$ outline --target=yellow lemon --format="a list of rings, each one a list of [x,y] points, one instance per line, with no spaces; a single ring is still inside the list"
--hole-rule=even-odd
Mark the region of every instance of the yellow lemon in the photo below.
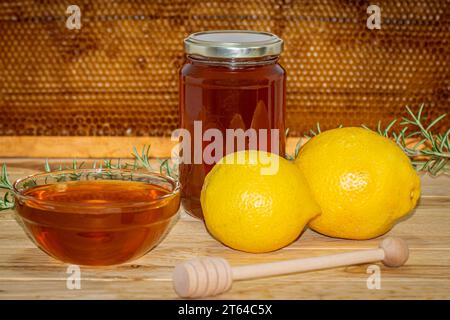
[[[372,131],[362,128],[349,127],[326,131],[314,137],[301,148],[295,162],[306,178],[315,199],[322,210],[322,214],[310,222],[309,226],[317,232],[334,237],[353,239],[367,239],[379,236],[390,230],[396,221],[404,216],[414,208],[420,195],[420,179],[411,164],[409,159],[394,142]]]
[[[313,199],[304,177],[298,168],[292,163],[274,154],[261,151],[240,151],[226,156],[216,164],[206,177],[201,194],[201,204],[206,225],[210,233],[225,245],[238,250],[256,253],[273,251],[281,248],[293,242],[300,234],[309,220],[319,213],[320,209]]]

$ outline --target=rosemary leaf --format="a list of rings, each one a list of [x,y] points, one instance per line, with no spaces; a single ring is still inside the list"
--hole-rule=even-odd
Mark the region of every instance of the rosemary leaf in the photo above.
[[[45,172],[49,173],[50,171],[51,173],[51,168],[49,163],[48,158],[45,160],[44,167]]]
[[[406,116],[401,118],[399,131],[391,131],[394,126],[397,122],[397,118],[393,120],[383,129],[379,120],[374,131],[383,136],[392,139],[405,153],[411,159],[411,163],[417,171],[423,171],[435,176],[441,173],[449,173],[450,155],[450,128],[443,134],[432,132],[432,129],[448,115],[443,114],[431,120],[425,125],[426,119],[424,116],[425,104],[421,104],[416,114],[409,106],[405,106],[406,112]],[[297,157],[300,146],[300,140],[295,149],[295,157]],[[318,135],[314,130],[310,130],[310,136]],[[373,130],[363,124],[362,127],[369,130]],[[319,123],[316,127],[320,128]],[[414,139],[412,141],[407,139]],[[411,148],[412,142],[414,144]]]
[[[3,199],[0,199],[0,211],[11,209],[14,207],[14,201],[10,199],[12,199],[11,193],[10,192],[6,192],[3,197]]]
[[[434,120],[427,126],[426,131],[428,131],[436,124],[441,120],[446,117],[447,113],[443,114]]]
[[[295,153],[293,154],[295,154],[295,158],[297,158],[299,151],[302,145],[301,144],[301,140],[300,138],[296,145],[295,149]]]
[[[7,171],[6,164],[3,164],[2,167],[0,178],[0,189],[3,189],[12,190],[12,185],[9,179]]]
[[[397,119],[394,119],[394,120],[390,122],[386,128],[385,128],[383,132],[383,136],[387,137],[389,136],[389,132],[392,127],[394,126],[397,121]]]

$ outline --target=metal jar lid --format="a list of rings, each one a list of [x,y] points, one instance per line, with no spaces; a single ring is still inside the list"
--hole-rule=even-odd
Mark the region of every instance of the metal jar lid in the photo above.
[[[206,57],[227,59],[254,58],[278,55],[282,52],[283,46],[283,40],[275,35],[267,32],[261,32],[246,30],[217,30],[213,31],[198,32],[192,34],[184,40],[185,50],[186,54],[191,55],[197,55]]]

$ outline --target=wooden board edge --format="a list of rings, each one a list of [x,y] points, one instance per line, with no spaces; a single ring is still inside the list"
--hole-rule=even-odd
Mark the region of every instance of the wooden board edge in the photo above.
[[[81,137],[69,136],[0,136],[0,157],[5,158],[130,158],[133,147],[135,146],[139,152],[145,145],[151,145],[150,156],[159,158],[170,157],[171,153],[177,142],[171,141],[170,137],[103,137],[85,136]],[[300,137],[288,137],[286,145],[286,150],[288,154],[294,154],[295,147]],[[302,138],[302,143],[306,142],[306,138]]]

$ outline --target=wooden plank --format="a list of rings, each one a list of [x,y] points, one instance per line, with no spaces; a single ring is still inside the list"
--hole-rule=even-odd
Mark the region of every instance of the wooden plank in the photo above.
[[[5,158],[129,158],[134,146],[140,151],[144,145],[151,145],[151,155],[154,157],[170,157],[172,148],[176,145],[176,142],[171,141],[170,137],[103,137],[47,136],[0,136],[0,157]],[[299,139],[298,137],[287,138],[286,150],[289,154],[293,154],[297,143]]]
[[[177,298],[172,289],[171,276],[174,265],[192,257],[207,255],[226,257],[233,265],[238,265],[328,254],[376,247],[379,239],[364,241],[350,241],[331,238],[306,230],[300,238],[289,246],[276,252],[263,254],[252,254],[235,251],[220,244],[208,234],[202,222],[183,214],[165,240],[154,250],[140,259],[120,266],[99,268],[81,267],[81,290],[70,290],[66,288],[67,265],[54,260],[35,247],[15,221],[13,211],[0,212],[0,299],[24,298],[41,299],[45,298],[92,299],[106,298],[145,299]],[[377,263],[381,271],[381,290],[369,290],[366,284],[368,277],[367,264],[314,272],[240,282],[234,283],[232,291],[215,298],[232,299],[390,299],[450,299],[450,175],[434,178],[424,175],[422,179],[422,198],[417,209],[387,234],[402,237],[409,243],[411,251],[410,259],[404,267],[393,269]],[[20,159],[2,159],[8,163],[11,179],[33,172],[42,165],[42,160]]]
[[[151,153],[153,157],[170,157],[171,150],[176,143],[171,141],[170,138],[158,137],[86,137],[44,136],[40,137],[34,136],[0,136],[0,142],[1,148],[0,153],[0,157],[6,158],[10,157],[35,158],[130,158],[133,147],[140,151],[144,145],[151,145]]]
[[[202,223],[183,217],[161,245],[149,254],[138,260],[121,266],[102,268],[82,268],[82,290],[68,290],[65,283],[67,278],[67,266],[52,259],[36,248],[26,237],[17,224],[12,225],[1,222],[1,230],[9,230],[10,239],[1,238],[1,242],[15,243],[14,247],[0,249],[0,298],[133,298],[137,299],[156,298],[176,298],[171,288],[171,273],[174,265],[186,259],[202,255],[224,256],[234,265],[322,255],[374,247],[377,241],[373,240],[367,242],[332,239],[317,234],[309,230],[297,241],[290,246],[274,253],[258,255],[238,252],[225,247],[211,238],[205,231]],[[254,299],[267,298],[284,298],[288,299],[313,298],[448,298],[450,285],[450,260],[448,239],[435,238],[438,246],[421,233],[406,238],[411,245],[411,258],[406,266],[398,269],[391,269],[380,265],[382,276],[382,290],[368,290],[366,286],[368,265],[355,266],[330,270],[236,283],[233,290],[220,297],[233,299],[242,298]],[[430,216],[428,210],[419,210],[411,219],[397,226],[390,234],[401,236],[414,225],[416,230],[422,223],[422,218]],[[441,218],[445,215],[450,216],[450,209],[446,210],[433,218]],[[449,221],[443,221],[447,228],[444,232],[449,233]],[[189,234],[188,242],[185,234]],[[323,290],[328,287],[333,290]]]

